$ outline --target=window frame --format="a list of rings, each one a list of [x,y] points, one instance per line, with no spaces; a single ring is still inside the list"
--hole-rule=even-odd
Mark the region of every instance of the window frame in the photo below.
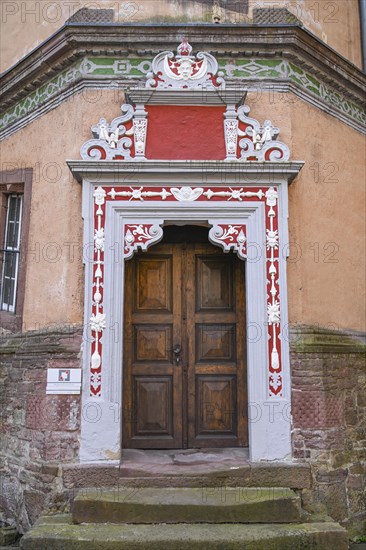
[[[21,225],[20,236],[20,251],[18,263],[18,270],[15,305],[15,311],[9,311],[0,309],[0,328],[15,332],[22,331],[26,275],[26,271],[28,244],[30,213],[31,193],[33,173],[32,167],[12,170],[0,171],[0,238],[1,248],[4,248],[7,216],[8,195],[19,194],[23,195],[22,206],[22,210],[20,220]],[[2,281],[3,265],[3,260],[0,256],[0,275]]]

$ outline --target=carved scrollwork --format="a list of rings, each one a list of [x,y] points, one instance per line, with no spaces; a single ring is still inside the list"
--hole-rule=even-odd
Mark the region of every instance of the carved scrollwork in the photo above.
[[[246,130],[238,129],[238,135],[243,138],[239,140],[239,148],[242,150],[240,156],[241,160],[271,161],[272,162],[289,160],[290,156],[290,151],[287,145],[277,139],[280,129],[272,125],[271,120],[266,120],[262,126],[256,119],[249,117],[250,108],[245,105],[238,108],[238,119]]]
[[[214,223],[213,227],[209,230],[209,240],[214,244],[218,244],[225,252],[229,252],[232,248],[237,253],[239,257],[243,259],[246,258],[246,226],[243,224]]]
[[[98,123],[91,128],[94,139],[89,140],[82,145],[80,153],[83,160],[113,160],[121,157],[126,160],[131,160],[131,153],[132,139],[128,136],[133,135],[133,128],[127,129],[124,123],[132,121],[134,113],[134,109],[132,105],[125,104],[121,106],[122,116],[115,118],[110,125],[105,118],[101,118]]]
[[[152,63],[152,71],[147,74],[146,88],[157,89],[175,89],[210,88],[225,89],[225,81],[223,78],[223,73],[218,71],[218,65],[217,61],[211,54],[204,52],[200,52],[195,56],[191,56],[192,48],[185,38],[178,47],[176,56],[173,52],[166,51],[162,52],[155,57]]]
[[[125,224],[124,231],[124,256],[126,260],[133,256],[134,252],[139,248],[142,250],[146,250],[151,244],[159,242],[163,236],[163,230],[159,223],[155,221],[150,223],[132,224]]]

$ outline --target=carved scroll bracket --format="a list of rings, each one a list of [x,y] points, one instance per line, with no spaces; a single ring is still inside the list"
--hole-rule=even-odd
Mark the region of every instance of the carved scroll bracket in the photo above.
[[[158,220],[148,220],[143,223],[125,223],[124,228],[124,258],[127,259],[131,258],[138,249],[145,250],[151,245],[159,242],[163,236],[163,228],[161,227],[165,220]]]
[[[209,232],[209,239],[213,244],[218,245],[226,252],[229,252],[231,249],[236,252],[239,258],[244,259],[246,258],[246,228],[245,224],[225,223],[218,223],[215,221],[208,221],[212,227]]]

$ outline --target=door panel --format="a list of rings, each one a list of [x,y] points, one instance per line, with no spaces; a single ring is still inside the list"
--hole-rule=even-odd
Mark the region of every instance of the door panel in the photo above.
[[[220,325],[196,324],[196,336],[195,340],[196,346],[196,363],[207,362],[231,362],[235,361],[235,325],[226,324]]]
[[[182,340],[181,325],[181,253],[170,245],[161,245],[146,253],[138,254],[130,261],[126,262],[124,366],[123,415],[123,446],[127,448],[181,448],[182,442],[182,368],[174,362],[173,345]]]
[[[147,258],[139,258],[136,268],[137,272],[134,300],[136,312],[154,312],[161,311],[172,312],[172,256],[155,258],[151,256]]]
[[[140,437],[156,437],[160,436],[173,438],[173,427],[171,421],[173,417],[172,402],[172,377],[152,377],[154,376],[144,377],[134,376],[134,404],[138,413],[136,416],[136,425],[133,435]]]
[[[245,329],[244,264],[233,254],[223,254],[218,248],[209,244],[191,245],[187,252],[187,288],[186,304],[187,310],[189,359],[188,376],[188,447],[228,447],[243,446],[247,444],[247,416],[245,362]]]
[[[225,254],[211,244],[178,243],[172,244],[160,244],[126,262],[124,368],[124,398],[123,447],[145,448],[230,447],[247,445],[247,400],[246,395],[244,265],[234,254]],[[173,351],[179,343],[179,354]]]
[[[235,437],[237,432],[236,419],[237,415],[236,392],[236,376],[204,376],[196,375],[196,382],[197,386],[196,393],[198,397],[196,400],[196,430],[197,434],[213,437],[220,435]]]
[[[218,310],[231,310],[233,301],[232,275],[232,264],[227,262],[223,263],[214,258],[197,256],[196,260],[197,292],[197,311]]]

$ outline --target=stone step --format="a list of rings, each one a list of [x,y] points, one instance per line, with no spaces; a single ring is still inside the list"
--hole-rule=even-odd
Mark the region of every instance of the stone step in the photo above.
[[[195,464],[164,465],[160,463],[156,464],[152,460],[150,464],[127,463],[106,465],[100,464],[70,464],[62,466],[62,478],[64,486],[70,490],[93,487],[109,487],[113,488],[119,486],[142,487],[220,487],[224,485],[228,487],[287,487],[295,489],[311,488],[311,473],[309,464],[285,463],[278,462],[269,464],[255,463],[247,463],[243,464],[233,461],[230,465],[209,463]]]
[[[72,525],[70,516],[41,518],[37,523],[21,540],[21,549],[26,550],[118,550],[124,548],[131,550],[238,550],[305,550],[347,550],[348,546],[346,531],[334,522],[291,524],[264,524],[256,525],[234,524],[159,524],[149,525],[123,524],[119,525],[109,524],[94,524]]]
[[[300,497],[292,490],[285,488],[211,488],[207,487],[195,488],[131,488],[121,487],[117,490],[90,490],[76,496],[74,500],[72,513],[74,523],[213,523],[284,523],[299,522],[301,518],[301,506]]]

